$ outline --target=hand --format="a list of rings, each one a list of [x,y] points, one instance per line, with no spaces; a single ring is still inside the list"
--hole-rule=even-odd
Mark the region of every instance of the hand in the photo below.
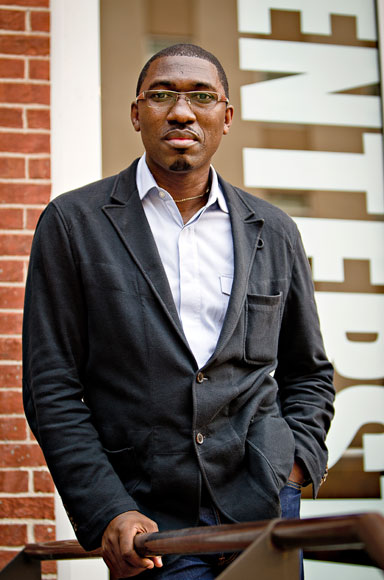
[[[114,518],[109,524],[105,530],[102,539],[102,554],[104,560],[114,577],[119,578],[123,578],[137,575],[144,571],[144,570],[162,566],[162,562],[161,557],[157,556],[149,558],[143,558],[138,555],[134,548],[134,537],[140,533],[150,533],[159,531],[156,523],[137,511],[129,511],[121,514]]]
[[[299,484],[303,484],[305,480],[305,475],[303,470],[298,463],[295,462],[291,471],[289,478],[288,477],[289,480]]]

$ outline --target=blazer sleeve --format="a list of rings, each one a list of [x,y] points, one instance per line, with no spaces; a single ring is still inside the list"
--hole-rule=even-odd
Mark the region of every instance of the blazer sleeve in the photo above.
[[[315,301],[312,278],[308,260],[303,247],[298,231],[290,286],[284,308],[278,348],[278,366],[275,373],[275,378],[278,382],[282,413],[292,430],[295,438],[296,448],[296,459],[305,467],[310,480],[313,484],[313,492],[315,497],[326,469],[328,455],[325,443],[325,439],[333,414],[334,389],[333,384],[333,368],[325,353]]]
[[[23,392],[25,412],[31,428],[42,448],[49,468],[80,543],[88,550],[99,547],[102,534],[109,521],[122,512],[138,509],[134,500],[130,497],[110,464],[101,444],[89,410],[83,401],[82,377],[87,363],[87,311],[82,290],[81,280],[71,247],[68,227],[58,209],[51,202],[40,219],[33,242],[26,289],[23,329]]]

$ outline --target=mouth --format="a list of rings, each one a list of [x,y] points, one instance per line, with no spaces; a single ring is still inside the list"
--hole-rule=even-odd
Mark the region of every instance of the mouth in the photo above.
[[[192,146],[199,141],[198,135],[192,131],[188,130],[171,130],[166,133],[163,139],[173,148],[183,149],[188,148]]]

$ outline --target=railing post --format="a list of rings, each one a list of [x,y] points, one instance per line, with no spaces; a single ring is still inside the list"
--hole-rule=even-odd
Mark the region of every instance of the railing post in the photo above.
[[[299,580],[300,564],[299,549],[293,549],[285,551],[278,549],[272,542],[271,538],[274,527],[280,520],[272,520],[260,536],[244,551],[237,558],[223,573],[219,575],[218,580]]]
[[[41,580],[41,566],[40,561],[29,557],[22,551],[0,571],[0,580]]]

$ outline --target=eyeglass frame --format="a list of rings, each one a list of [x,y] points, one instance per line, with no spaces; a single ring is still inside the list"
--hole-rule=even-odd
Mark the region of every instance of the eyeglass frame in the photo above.
[[[190,108],[193,106],[189,97],[188,99],[188,94],[205,93],[217,95],[218,99],[215,102],[213,106],[216,106],[218,103],[225,102],[227,108],[229,104],[229,100],[224,94],[213,91],[206,91],[202,90],[186,91],[182,92],[165,89],[151,89],[142,91],[135,99],[136,103],[141,100],[142,101],[147,101],[146,93],[170,93],[175,96],[173,100],[169,105],[169,109],[173,108],[181,96],[184,96],[185,99]],[[198,110],[204,110],[205,105],[201,105]],[[151,108],[156,108],[156,106],[147,105]]]

